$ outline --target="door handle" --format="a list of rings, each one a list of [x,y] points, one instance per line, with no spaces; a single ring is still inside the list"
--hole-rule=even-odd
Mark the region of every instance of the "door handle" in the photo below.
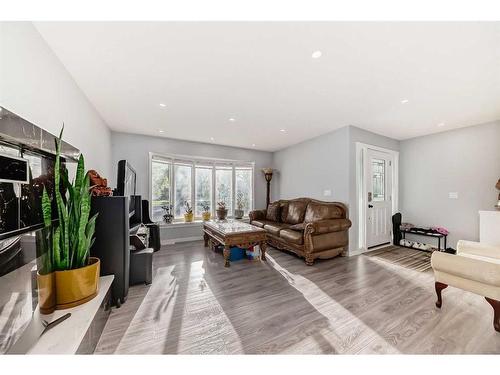
[[[368,207],[369,208],[373,208],[373,205],[369,204]]]

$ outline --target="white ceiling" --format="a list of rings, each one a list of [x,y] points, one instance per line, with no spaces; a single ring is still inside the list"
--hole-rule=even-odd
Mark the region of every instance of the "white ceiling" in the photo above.
[[[227,22],[205,23],[183,22],[129,22],[37,23],[36,27],[108,124],[113,130],[249,148],[274,151],[347,125],[354,125],[398,140],[500,119],[500,23],[339,23],[301,23]],[[310,57],[315,50],[322,50],[322,58],[316,59]]]

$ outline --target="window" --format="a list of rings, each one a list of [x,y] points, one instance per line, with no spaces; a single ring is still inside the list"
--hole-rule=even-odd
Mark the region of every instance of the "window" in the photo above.
[[[164,213],[163,207],[171,205],[170,191],[171,181],[171,164],[165,162],[160,160],[152,160],[151,169],[151,181],[152,179],[151,190],[152,220],[157,221],[161,220]]]
[[[253,169],[249,168],[235,168],[236,202],[236,208],[244,210],[245,217],[253,207],[253,183],[252,179],[253,175]]]
[[[234,210],[240,203],[246,217],[253,208],[253,184],[254,164],[250,162],[230,161],[204,158],[194,159],[182,157],[151,154],[150,177],[151,216],[154,221],[161,221],[165,212],[164,207],[172,205],[172,212],[174,216],[174,221],[183,221],[185,210],[185,202],[189,203],[193,209],[195,219],[201,219],[203,207],[207,207],[214,216],[218,201],[224,201],[228,210],[228,217],[234,216]]]
[[[195,171],[195,217],[201,217],[204,207],[208,206],[211,213],[213,211],[212,202],[212,183],[213,167],[209,166],[196,166]]]
[[[220,202],[224,202],[230,216],[232,214],[233,187],[232,185],[233,167],[216,167],[216,204]]]
[[[184,216],[186,202],[192,207],[191,193],[192,167],[188,165],[174,164],[174,188],[175,192],[174,205],[174,218],[183,218]]]

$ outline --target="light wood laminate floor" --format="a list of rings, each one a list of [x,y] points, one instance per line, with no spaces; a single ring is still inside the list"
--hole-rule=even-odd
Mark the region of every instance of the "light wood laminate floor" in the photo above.
[[[165,246],[154,255],[154,280],[151,286],[139,285],[130,288],[128,300],[121,308],[112,311],[95,353],[138,354],[254,354],[262,353],[299,354],[412,353],[500,353],[500,333],[495,332],[492,325],[493,311],[484,298],[449,287],[443,291],[444,302],[441,311],[435,307],[434,281],[432,271],[418,272],[363,255],[320,261],[310,268],[298,257],[269,248],[267,262],[251,262],[244,260],[232,263],[230,268],[223,268],[223,257],[204,248],[202,241]]]

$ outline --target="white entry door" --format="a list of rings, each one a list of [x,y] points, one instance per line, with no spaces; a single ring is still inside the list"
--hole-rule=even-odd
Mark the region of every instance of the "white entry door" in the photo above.
[[[366,240],[368,248],[373,247],[391,242],[391,236],[392,196],[392,167],[394,163],[392,154],[387,153],[377,150],[367,149],[364,169],[365,173],[366,189],[366,194],[364,202],[367,206],[366,225]]]

